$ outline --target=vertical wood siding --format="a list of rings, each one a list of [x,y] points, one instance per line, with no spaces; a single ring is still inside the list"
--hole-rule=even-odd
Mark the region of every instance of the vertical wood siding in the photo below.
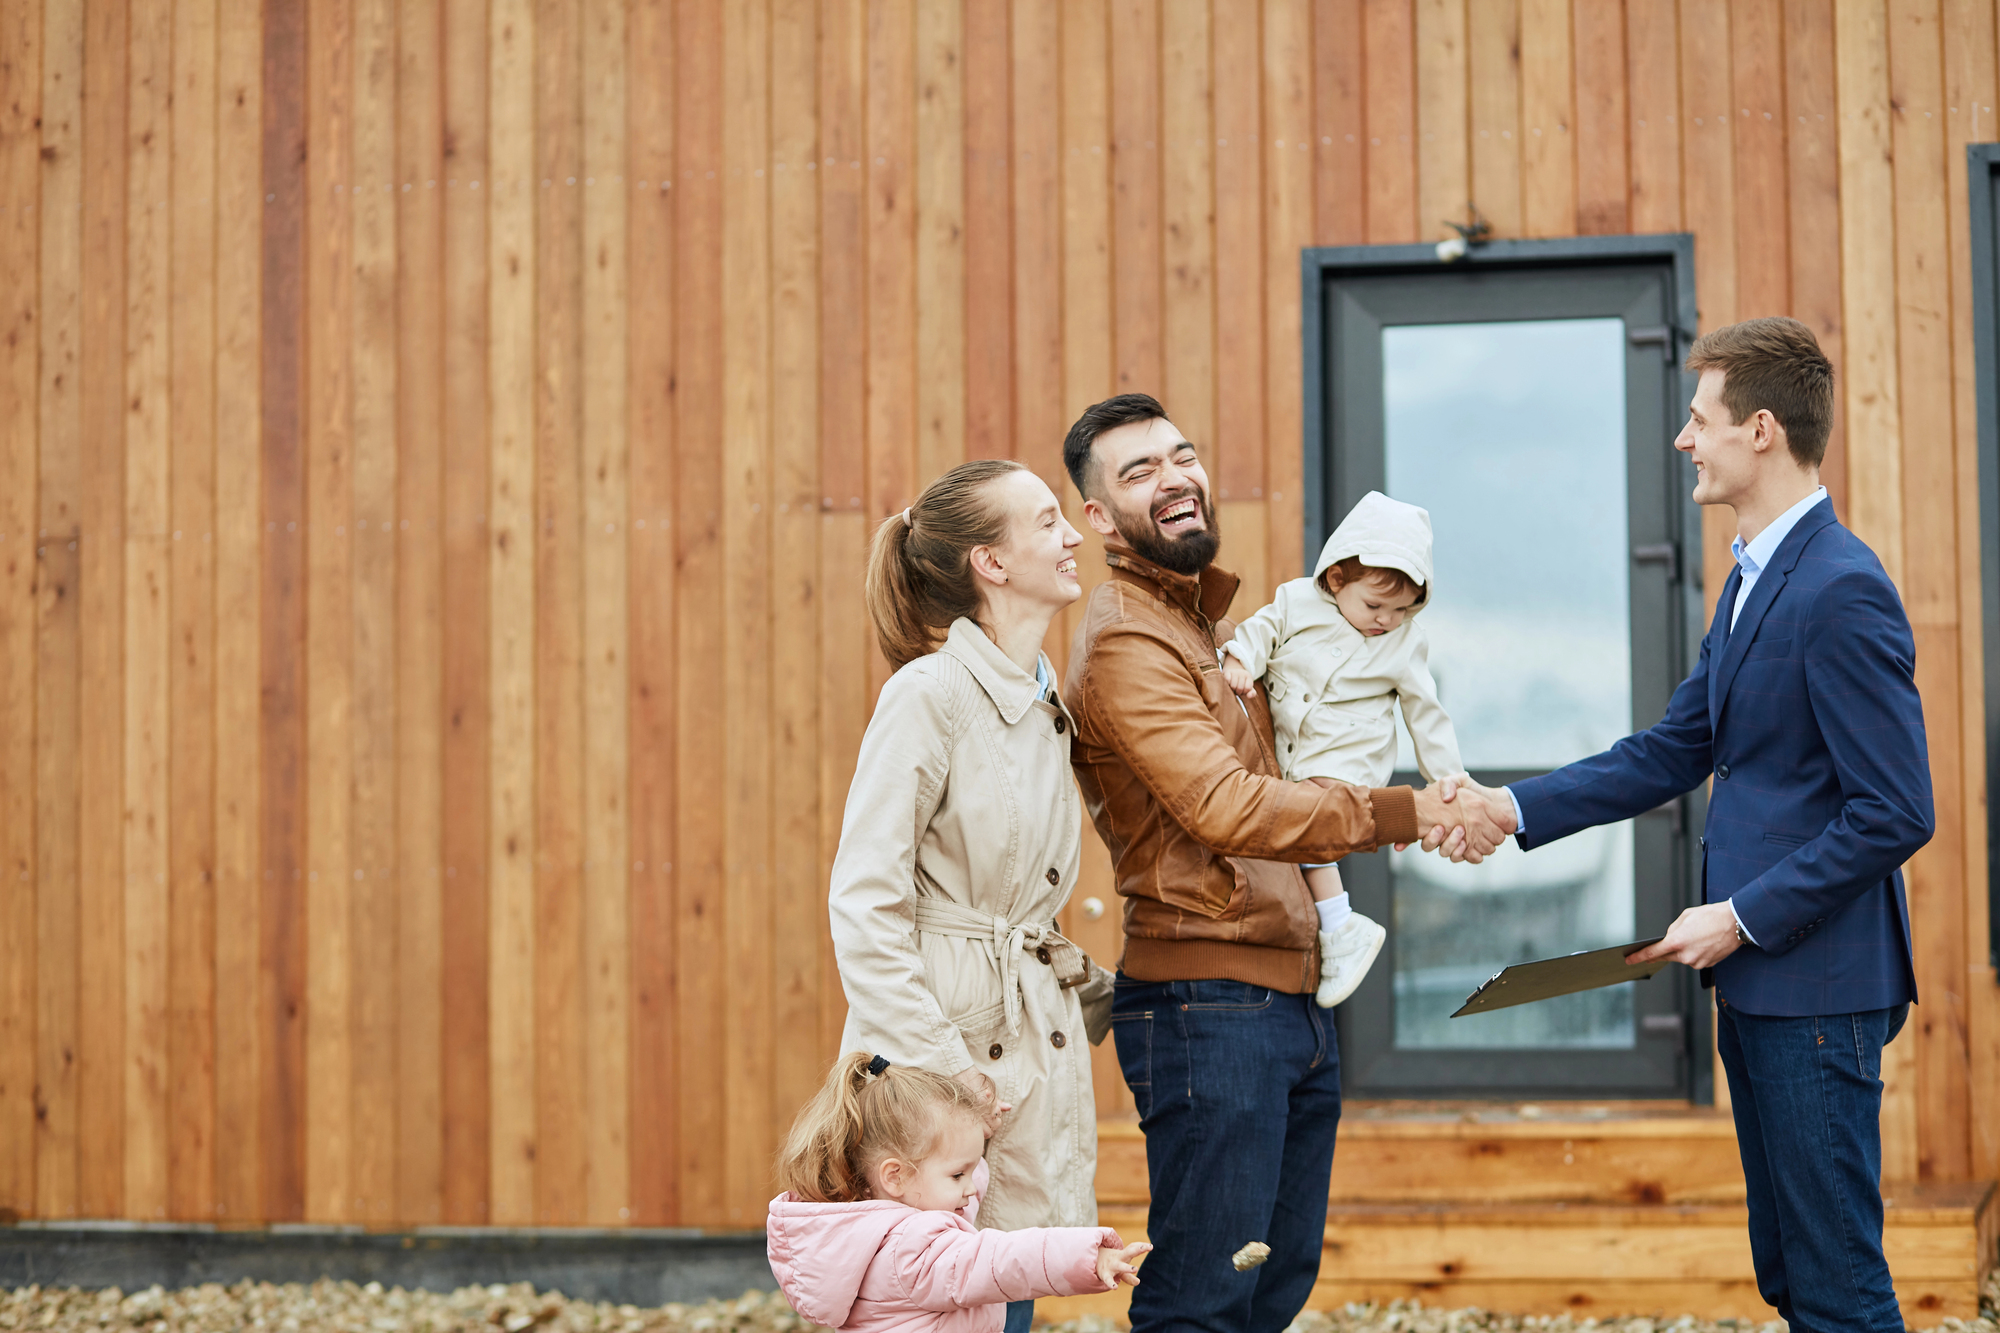
[[[834,1052],[844,1003],[826,940],[824,887],[855,752],[884,669],[867,632],[859,585],[869,531],[960,458],[1014,456],[1061,489],[1060,435],[1079,408],[1116,390],[1154,390],[1208,453],[1246,611],[1302,562],[1298,248],[1436,239],[1470,200],[1505,237],[1692,230],[1703,326],[1783,312],[1811,323],[1840,367],[1843,405],[1826,477],[1844,516],[1896,574],[1917,631],[1940,832],[1909,870],[1924,1004],[1887,1061],[1887,1173],[1941,1181],[1999,1174],[2000,1012],[1986,939],[1984,759],[1964,145],[1997,137],[1993,0],[314,0],[306,5],[238,0],[23,0],[0,11],[0,338],[0,1215],[429,1224],[754,1225],[776,1140]],[[1109,1049],[1094,1053],[1101,1114],[1131,1111]],[[1118,925],[1072,908],[1065,927],[1109,960]],[[1078,896],[1110,899],[1108,860],[1092,839]],[[1729,530],[1708,516],[1708,587],[1720,588]],[[1076,615],[1049,636],[1060,664]]]

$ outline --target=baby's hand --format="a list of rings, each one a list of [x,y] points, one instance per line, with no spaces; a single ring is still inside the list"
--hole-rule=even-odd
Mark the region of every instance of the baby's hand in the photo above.
[[[1148,1242],[1136,1242],[1121,1249],[1110,1246],[1101,1246],[1097,1258],[1097,1272],[1100,1280],[1108,1290],[1120,1284],[1134,1286],[1139,1284],[1136,1267],[1132,1261],[1153,1248]]]
[[[1225,654],[1222,666],[1222,671],[1228,685],[1237,695],[1247,698],[1255,693],[1255,679],[1233,654]]]

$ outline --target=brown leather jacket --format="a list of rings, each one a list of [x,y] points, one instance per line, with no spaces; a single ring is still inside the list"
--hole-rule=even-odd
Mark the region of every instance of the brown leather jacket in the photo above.
[[[1266,699],[1238,700],[1220,673],[1216,652],[1234,628],[1223,617],[1240,583],[1236,576],[1212,567],[1196,577],[1167,572],[1114,539],[1105,544],[1112,577],[1092,592],[1072,647],[1065,698],[1077,726],[1071,759],[1088,809],[1113,858],[1116,889],[1125,899],[1123,973],[1141,981],[1232,979],[1292,994],[1309,991],[1318,983],[1317,918],[1298,862],[1319,862],[1419,838],[1413,789],[1294,784],[1279,778]]]

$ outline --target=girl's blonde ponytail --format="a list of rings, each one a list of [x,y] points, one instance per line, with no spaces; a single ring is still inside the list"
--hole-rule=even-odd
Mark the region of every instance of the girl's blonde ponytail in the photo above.
[[[954,619],[977,617],[981,601],[969,563],[970,552],[978,546],[999,544],[1007,535],[1007,513],[987,492],[991,481],[1023,467],[1009,460],[981,459],[957,465],[933,481],[908,509],[881,522],[874,536],[866,574],[865,599],[883,653],[894,670],[936,649]]]
[[[890,1156],[920,1162],[935,1146],[939,1130],[949,1114],[962,1113],[979,1120],[983,1110],[974,1093],[957,1081],[911,1066],[888,1066],[878,1075],[869,1072],[874,1056],[856,1051],[836,1059],[821,1089],[798,1115],[777,1160],[779,1185],[800,1201],[822,1203],[852,1202],[870,1197],[867,1172]]]

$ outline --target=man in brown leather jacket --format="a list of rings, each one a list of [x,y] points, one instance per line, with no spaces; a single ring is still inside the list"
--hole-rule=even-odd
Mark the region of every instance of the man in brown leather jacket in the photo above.
[[[1298,864],[1331,861],[1353,851],[1421,841],[1458,858],[1480,860],[1503,836],[1481,807],[1450,801],[1450,787],[1373,789],[1282,780],[1263,694],[1239,702],[1221,676],[1217,650],[1232,634],[1226,614],[1240,580],[1213,565],[1220,538],[1197,452],[1147,395],[1125,394],[1089,408],[1068,432],[1064,460],[1091,526],[1104,536],[1111,578],[1092,592],[1071,652],[1065,698],[1077,723],[1071,758],[1088,809],[1112,856],[1126,934],[1112,1022],[1121,1067],[1136,1099],[1147,1144],[1152,1252],[1130,1309],[1134,1330],[1284,1330],[1303,1306],[1318,1272],[1340,1098],[1338,1053],[1330,1015],[1316,1007],[1318,917]],[[1230,1256],[1251,1239],[1272,1247],[1266,1265],[1238,1273]]]

